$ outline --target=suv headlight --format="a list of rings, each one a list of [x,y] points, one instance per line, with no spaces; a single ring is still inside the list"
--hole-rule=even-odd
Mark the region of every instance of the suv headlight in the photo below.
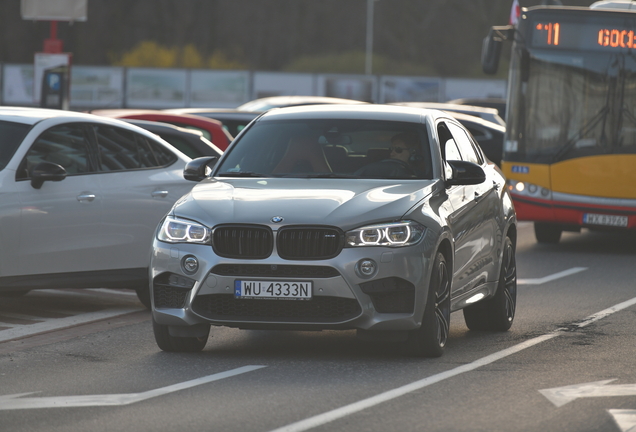
[[[347,232],[345,238],[347,247],[369,246],[383,246],[396,247],[409,246],[415,244],[421,240],[425,232],[426,228],[418,223],[411,221],[400,222],[381,224],[363,227],[353,230]]]
[[[191,221],[168,216],[163,222],[158,232],[157,237],[158,240],[170,243],[195,243],[204,244],[209,243],[211,230],[201,224]]]

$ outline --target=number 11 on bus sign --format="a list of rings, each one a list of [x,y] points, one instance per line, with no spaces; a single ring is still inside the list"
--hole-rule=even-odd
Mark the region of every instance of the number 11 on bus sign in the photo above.
[[[560,27],[560,23],[539,23],[535,26],[537,30],[546,32],[546,39],[545,41],[547,45],[552,45],[556,46],[559,45]]]

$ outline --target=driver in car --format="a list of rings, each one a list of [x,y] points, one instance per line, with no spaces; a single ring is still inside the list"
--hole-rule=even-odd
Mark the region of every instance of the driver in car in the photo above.
[[[389,158],[363,167],[355,173],[357,176],[371,178],[411,178],[417,176],[418,164],[422,159],[419,149],[420,148],[419,141],[416,135],[405,133],[399,133],[391,137],[389,151]]]

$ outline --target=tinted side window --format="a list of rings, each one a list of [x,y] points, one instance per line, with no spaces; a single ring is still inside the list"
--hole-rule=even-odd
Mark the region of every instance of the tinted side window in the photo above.
[[[138,157],[137,145],[134,136],[131,132],[121,129],[108,126],[100,126],[95,126],[95,130],[101,171],[114,171],[136,169],[140,168]]]
[[[166,148],[144,136],[135,134],[139,144],[141,165],[144,167],[160,167],[169,165],[176,161],[177,158],[175,154],[166,149]]]
[[[0,121],[0,170],[4,169],[4,168],[12,157],[17,149],[18,148],[29,131],[32,126],[24,124],[2,121]]]
[[[86,134],[86,130],[82,125],[76,124],[67,124],[53,127],[44,132],[38,137],[29,150],[18,172],[17,179],[24,179],[29,178],[29,174],[34,166],[41,162],[51,162],[60,165],[67,171],[68,175],[73,175],[94,172],[89,159],[89,142]]]
[[[452,123],[449,123],[448,126],[459,148],[464,160],[478,164],[482,163],[481,159],[475,150],[473,146],[472,141],[468,136],[464,130],[460,127]]]
[[[95,127],[95,131],[97,143],[101,171],[115,171],[148,168],[168,165],[176,160],[176,156],[157,144],[150,141],[143,136],[127,130],[115,127],[99,125]]]

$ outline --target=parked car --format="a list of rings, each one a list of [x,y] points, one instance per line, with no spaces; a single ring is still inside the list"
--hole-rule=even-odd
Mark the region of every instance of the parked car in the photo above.
[[[100,109],[91,111],[92,114],[109,117],[123,119],[133,119],[154,121],[172,124],[180,127],[197,130],[203,133],[204,137],[209,140],[222,150],[225,150],[234,138],[222,127],[222,123],[216,120],[193,115],[168,113],[160,110],[115,109]]]
[[[183,128],[166,123],[143,120],[129,119],[121,119],[127,122],[135,125],[154,133],[190,158],[195,158],[207,156],[215,156],[220,157],[224,152],[203,136],[203,133],[197,130]]]
[[[148,271],[150,259],[148,252],[157,225],[177,200],[192,189],[193,183],[184,179],[182,173],[189,158],[150,132],[122,121],[83,113],[35,108],[0,107],[0,221],[0,293],[21,294],[33,289],[106,287],[135,289],[143,304],[150,306]]]
[[[236,110],[238,109],[210,108],[180,108],[178,109],[168,109],[162,110],[169,113],[196,115],[214,119],[220,121],[225,129],[235,138],[250,122],[262,113],[259,111],[255,112]]]
[[[277,108],[298,106],[324,104],[366,104],[367,102],[356,100],[340,98],[320,96],[290,95],[292,96],[275,96],[257,99],[248,102],[237,107],[237,110],[254,112],[259,111],[266,111],[273,108]]]
[[[505,130],[506,128],[500,124],[491,122],[478,117],[461,113],[448,111],[448,113],[461,123],[473,136],[489,160],[500,166],[503,153],[503,146]]]
[[[461,98],[447,101],[447,103],[452,104],[469,105],[474,106],[478,106],[497,109],[500,117],[505,120],[506,116],[506,109],[507,103],[505,98]]]
[[[448,337],[451,312],[462,309],[469,329],[504,331],[511,327],[516,310],[516,218],[504,178],[494,164],[489,163],[467,130],[446,112],[385,105],[361,105],[311,106],[270,110],[249,125],[221,158],[199,158],[188,163],[183,176],[198,183],[189,194],[177,203],[158,227],[151,254],[152,316],[155,339],[160,349],[168,351],[199,351],[206,345],[211,325],[250,329],[309,330],[334,329],[356,329],[363,338],[399,341],[414,355],[441,356]]]
[[[491,122],[499,124],[505,127],[506,125],[504,119],[500,117],[497,109],[477,106],[431,102],[395,102],[390,105],[408,106],[413,107],[442,110],[449,112],[457,112],[480,117]]]

